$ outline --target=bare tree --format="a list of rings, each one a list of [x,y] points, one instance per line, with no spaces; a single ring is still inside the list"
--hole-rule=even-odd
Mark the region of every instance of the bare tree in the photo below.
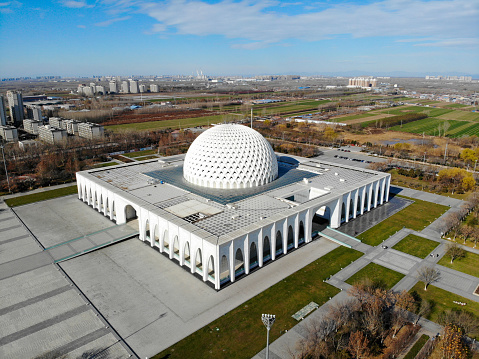
[[[440,279],[440,271],[433,267],[422,267],[418,270],[417,275],[417,279],[421,281],[425,284],[424,290],[427,290],[427,286],[432,283]]]
[[[418,322],[421,317],[425,317],[430,313],[431,309],[431,303],[427,300],[423,299],[419,305],[417,310],[416,313],[416,319],[414,323],[414,325],[417,325]]]
[[[471,236],[474,231],[474,227],[468,225],[464,225],[460,228],[460,232],[463,238],[463,243],[465,244],[467,239]]]
[[[446,255],[448,255],[451,259],[451,265],[455,259],[459,258],[463,258],[465,255],[465,250],[456,243],[449,243],[446,248],[447,250]]]
[[[358,359],[363,358],[367,358],[370,354],[369,346],[369,342],[365,334],[361,331],[358,331],[351,333],[347,350],[351,353],[352,357]]]

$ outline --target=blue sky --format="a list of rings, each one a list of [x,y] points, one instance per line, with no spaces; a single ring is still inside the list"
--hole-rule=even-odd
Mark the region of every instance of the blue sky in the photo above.
[[[0,0],[0,77],[51,75],[74,76],[112,75],[189,74],[201,70],[208,75],[236,75],[308,73],[313,74],[353,71],[387,75],[392,72],[479,74],[479,0],[413,0],[287,1],[254,0],[232,1],[169,0]]]

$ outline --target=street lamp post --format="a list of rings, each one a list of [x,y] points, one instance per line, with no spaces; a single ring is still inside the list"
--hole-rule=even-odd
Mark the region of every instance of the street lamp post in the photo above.
[[[8,187],[9,193],[11,193],[11,191],[10,186],[8,173],[7,168],[6,159],[5,161],[4,145],[2,144],[0,144],[0,148],[2,149],[2,153],[4,165],[5,171]]]
[[[267,338],[266,355],[266,359],[269,359],[269,335],[270,329],[274,323],[275,321],[275,315],[267,314],[262,314],[262,320],[267,330]]]

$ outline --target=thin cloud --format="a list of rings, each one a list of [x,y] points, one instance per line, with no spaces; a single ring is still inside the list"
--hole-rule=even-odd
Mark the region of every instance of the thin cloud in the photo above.
[[[75,0],[65,0],[67,1],[62,1],[62,5],[69,8],[77,8],[75,9],[84,8],[90,8],[94,6],[89,4],[82,0],[77,1]]]
[[[243,0],[236,2],[226,0],[213,4],[197,0],[172,0],[159,3],[146,2],[140,5],[138,11],[156,19],[158,23],[152,27],[152,32],[174,31],[178,34],[203,36],[214,35],[221,35],[227,38],[247,40],[250,44],[233,44],[237,48],[254,48],[266,43],[276,44],[289,39],[296,39],[304,41],[317,41],[338,36],[348,36],[355,38],[386,36],[397,36],[426,38],[431,37],[444,40],[471,36],[471,31],[477,33],[477,19],[479,15],[479,3],[468,0],[386,0],[363,4],[346,3],[330,5],[320,10],[291,15],[273,12],[279,2]],[[132,1],[126,1],[130,6]]]
[[[107,20],[102,22],[96,23],[95,26],[102,27],[106,27],[111,25],[117,22],[123,21],[127,20],[131,18],[130,16],[126,16],[124,17],[112,19]]]
[[[462,47],[460,48],[468,47],[475,48],[477,49],[479,45],[479,39],[475,38],[457,38],[455,39],[448,39],[439,41],[417,44],[413,45],[415,46],[434,47]]]
[[[21,2],[15,1],[11,1],[7,2],[1,2],[0,5],[0,13],[5,14],[9,14],[14,12],[14,9],[20,8],[23,4]]]
[[[84,25],[77,25],[77,28],[85,29],[87,27]]]

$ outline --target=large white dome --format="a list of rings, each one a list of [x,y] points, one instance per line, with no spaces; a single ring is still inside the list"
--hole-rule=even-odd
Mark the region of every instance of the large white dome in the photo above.
[[[242,125],[224,124],[209,129],[196,138],[190,147],[185,158],[183,170],[183,175],[186,180],[196,185],[205,187],[229,189],[236,188],[246,188],[263,185],[276,179],[278,175],[278,166],[276,156],[270,144],[257,131]]]

